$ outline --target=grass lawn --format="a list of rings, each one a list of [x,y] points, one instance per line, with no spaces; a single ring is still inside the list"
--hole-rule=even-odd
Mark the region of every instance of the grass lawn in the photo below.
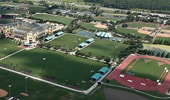
[[[78,93],[71,92],[67,90],[56,87],[45,83],[41,82],[28,78],[27,81],[27,89],[29,96],[27,97],[21,96],[20,93],[25,91],[26,81],[24,76],[20,76],[20,75],[5,71],[0,69],[0,78],[1,82],[0,83],[0,88],[5,90],[9,92],[9,90],[8,85],[12,85],[11,90],[11,96],[17,97],[18,99],[23,100],[68,100],[69,97],[69,100],[94,100],[90,98],[89,98],[85,95]],[[4,98],[0,98],[0,100],[7,100]]]
[[[80,27],[82,27],[88,30],[97,30],[95,29],[99,30],[103,30],[105,29],[95,27],[94,24],[90,23],[82,22],[78,24],[82,26]]]
[[[108,21],[106,20],[115,21],[120,21],[122,19],[116,18],[111,18],[99,17],[94,17],[95,20],[102,21]]]
[[[156,36],[155,40],[165,40],[169,41],[170,39],[170,37],[162,37]]]
[[[36,5],[26,5],[26,7],[28,7],[31,13],[32,12],[37,12],[45,10],[45,7]]]
[[[9,39],[3,39],[5,40],[0,39],[0,58],[2,58],[2,57],[12,53],[15,52],[20,49],[17,44],[13,42]],[[5,50],[5,48],[6,48],[6,49]]]
[[[164,29],[169,30],[170,30],[170,25],[167,25],[169,26],[165,26],[167,27]]]
[[[32,18],[41,19],[41,20],[50,21],[59,22],[63,24],[68,25],[72,22],[74,18],[68,18],[61,16],[54,15],[46,14],[36,14],[32,16]]]
[[[113,58],[117,58],[117,57],[120,52],[121,51],[127,47],[128,47],[127,45],[120,43],[107,40],[105,40],[95,39],[95,42],[86,48],[80,51],[80,52],[84,53],[88,54],[86,53],[91,53],[92,56],[100,57],[99,56],[109,57],[111,56]]]
[[[0,19],[0,24],[5,24],[13,22],[15,20],[9,19]]]
[[[145,49],[149,46],[150,47],[157,48],[168,51],[169,53],[170,51],[170,46],[165,45],[153,44],[143,44],[144,49]]]
[[[61,48],[73,49],[79,45],[80,43],[84,42],[89,38],[85,37],[84,37],[76,35],[69,34],[65,34],[64,36],[57,38],[54,40],[48,43],[49,44],[56,46],[61,46]]]
[[[151,59],[148,59],[152,61],[150,61],[146,63],[145,64],[144,59],[139,59],[133,66],[129,71],[133,72],[135,75],[135,76],[146,79],[148,78],[149,79],[155,81],[158,79],[159,79],[159,78],[165,67],[167,67],[168,70],[170,70],[170,66],[167,64],[165,64],[158,66],[158,63],[159,61]],[[128,66],[132,66],[131,65],[135,60],[131,62],[125,69],[127,69]]]
[[[31,71],[31,74],[38,77],[45,77],[57,82],[65,84],[65,83],[79,87],[81,84],[82,80],[88,81],[93,73],[97,72],[104,64],[94,61],[77,57],[56,52],[48,50],[38,48],[28,51],[23,51],[13,56],[8,58],[3,61],[0,62],[7,65],[16,70],[23,71]],[[92,74],[91,70],[95,70],[94,71]],[[46,58],[46,60],[43,60],[43,58]],[[65,81],[68,80],[67,82]],[[88,85],[90,84],[85,84]]]
[[[26,13],[25,11],[12,10],[2,10],[1,9],[0,14],[17,14],[22,15]]]
[[[145,36],[145,35],[137,32],[137,30],[130,29],[124,28],[117,28],[117,31],[125,34],[129,34],[141,37],[142,38],[146,37]]]
[[[128,27],[140,28],[145,27],[149,27],[156,28],[157,26],[158,25],[154,23],[150,23],[138,22],[130,22],[132,23],[128,23]]]

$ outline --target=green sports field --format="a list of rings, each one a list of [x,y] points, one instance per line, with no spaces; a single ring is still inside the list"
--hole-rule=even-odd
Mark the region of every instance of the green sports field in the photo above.
[[[124,72],[125,70],[127,71],[128,67],[131,66],[132,66],[132,68],[128,70],[129,71],[135,74],[135,76],[142,78],[149,79],[155,81],[160,78],[162,71],[163,73],[163,71],[166,66],[169,71],[170,69],[170,65],[166,64],[161,65],[157,64],[159,63],[159,61],[151,59],[142,59],[144,58],[137,60],[136,59],[136,64],[135,62],[135,60],[130,63],[125,69]],[[134,66],[132,63],[135,63]]]
[[[118,18],[111,18],[99,17],[94,17],[95,20],[102,21],[108,21],[106,20],[115,21],[120,21],[122,19]]]
[[[128,27],[139,28],[145,27],[149,27],[156,28],[157,26],[158,25],[154,23],[150,23],[138,22],[130,22],[132,23],[128,23]]]
[[[164,29],[169,30],[170,30],[170,25],[167,25],[169,26],[165,26],[167,27]]]
[[[59,22],[63,24],[68,25],[72,22],[74,18],[68,18],[61,16],[54,15],[46,14],[36,14],[31,17],[33,18],[40,19],[46,21],[48,21]]]
[[[22,48],[19,48],[17,44],[13,42],[9,39],[2,39],[4,40],[0,39],[0,58],[2,58],[2,57],[17,51],[18,50]]]
[[[48,44],[56,46],[60,46],[62,48],[71,49],[71,50],[78,46],[80,43],[84,42],[89,38],[85,37],[84,37],[76,35],[69,34],[65,34],[64,36],[57,38],[54,40],[48,43]]]
[[[145,35],[137,32],[137,30],[130,29],[124,28],[116,28],[118,32],[125,33],[123,34],[128,34],[138,36],[142,38],[144,38]]]
[[[90,23],[82,22],[78,24],[82,26],[80,27],[82,27],[88,30],[104,30],[102,28],[98,28],[93,25],[95,24]]]
[[[9,19],[0,19],[0,24],[4,24],[11,23],[15,20]]]
[[[95,39],[95,42],[86,48],[80,51],[81,52],[87,54],[89,53],[93,56],[100,57],[98,56],[102,57],[101,56],[105,57],[109,58],[107,57],[117,58],[117,57],[121,50],[123,50],[127,47],[129,46],[121,43],[120,43],[107,40]]]
[[[27,92],[29,95],[28,97],[22,96],[21,97],[20,93],[25,92],[26,86],[26,80],[24,76],[20,76],[20,75],[5,71],[0,69],[0,80],[1,80],[0,84],[0,88],[6,90],[8,93],[9,91],[9,90],[8,86],[11,85],[11,96],[17,97],[18,99],[23,100],[68,100],[69,97],[69,100],[93,100],[92,97],[88,98],[88,97],[84,95],[79,93],[71,92],[67,90],[51,85],[41,82],[28,78],[27,81]],[[0,100],[7,100],[4,98],[0,98]],[[95,97],[94,95],[93,97]]]
[[[87,81],[87,85],[89,85],[88,83],[90,78],[93,73],[98,71],[104,64],[94,61],[77,57],[56,52],[38,48],[36,49],[35,49],[27,51],[23,51],[19,53],[0,62],[6,65],[8,65],[13,69],[25,72],[31,72],[32,75],[39,77],[47,78],[59,83],[68,84],[76,86],[81,87],[80,85],[82,81],[83,80]],[[45,60],[42,59],[46,58],[45,59]],[[93,71],[93,72],[90,71],[94,70]]]

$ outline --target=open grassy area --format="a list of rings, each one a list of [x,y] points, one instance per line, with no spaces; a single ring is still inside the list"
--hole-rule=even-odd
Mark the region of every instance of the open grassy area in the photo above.
[[[137,61],[129,71],[133,72],[135,75],[136,76],[141,78],[148,79],[155,81],[158,79],[159,79],[159,78],[165,67],[167,67],[168,70],[170,70],[170,66],[168,64],[164,64],[159,66],[158,63],[159,61],[151,59],[147,59],[151,61],[148,61],[146,64],[144,60],[146,59],[141,59],[137,60]],[[127,67],[131,66],[133,62],[134,63],[135,61],[135,60],[131,62],[126,68],[127,70]]]
[[[0,19],[0,24],[5,24],[13,22],[15,20],[9,19]]]
[[[80,27],[82,27],[88,30],[104,30],[102,28],[98,28],[93,25],[95,24],[90,23],[82,22],[78,24],[82,26]]]
[[[8,92],[9,92],[9,88],[8,85],[12,85],[11,90],[11,96],[17,97],[18,99],[23,100],[68,100],[69,97],[69,100],[95,100],[92,98],[99,98],[99,94],[97,93],[96,92],[94,96],[88,96],[78,93],[71,92],[67,90],[59,88],[55,86],[51,85],[41,82],[28,78],[27,81],[27,92],[29,95],[28,97],[22,96],[21,97],[20,93],[25,92],[26,86],[26,81],[24,76],[22,76],[9,72],[2,70],[0,70],[1,75],[0,76],[0,80],[1,80],[0,84],[0,88],[6,90]],[[0,100],[7,100],[4,98],[0,98]]]
[[[117,58],[118,54],[127,47],[129,46],[121,43],[120,43],[107,40],[105,40],[95,39],[95,42],[86,48],[80,51],[80,52],[88,54],[86,53],[90,53],[92,56],[100,57],[98,56],[103,56],[109,58],[107,57]]]
[[[4,40],[0,39],[0,58],[2,58],[2,57],[17,51],[18,50],[22,48],[19,48],[17,44],[13,42],[9,39],[2,39]]]
[[[170,30],[170,25],[167,25],[169,26],[165,26],[167,27],[164,29],[169,30]]]
[[[74,49],[76,47],[81,43],[86,41],[88,38],[86,37],[84,37],[76,35],[69,34],[65,34],[65,35],[54,40],[48,43],[49,44],[56,46],[60,46],[62,48],[70,49]]]
[[[143,44],[144,49],[146,49],[148,47],[158,48],[164,50],[168,51],[169,53],[170,51],[170,46],[166,45],[153,44]]]
[[[68,18],[61,16],[54,15],[46,14],[36,14],[31,17],[33,18],[40,19],[45,21],[49,21],[58,22],[63,24],[68,25],[72,22],[74,18]]]
[[[169,41],[170,39],[170,37],[162,37],[156,36],[155,40],[165,40]]]
[[[124,28],[117,28],[117,31],[122,33],[127,34],[138,36],[142,38],[146,37],[145,36],[145,35],[138,32],[137,31],[137,30],[130,29]]]
[[[128,23],[128,27],[140,28],[145,27],[149,27],[156,28],[157,26],[158,25],[154,23],[150,23],[140,22],[130,22],[132,23]]]
[[[77,57],[56,52],[38,48],[28,51],[23,51],[13,56],[1,61],[2,64],[8,65],[12,68],[16,70],[23,71],[31,72],[32,75],[39,77],[47,78],[59,83],[68,84],[80,87],[82,80],[87,81],[87,84],[85,85],[89,85],[88,83],[90,78],[92,74],[98,71],[104,64],[94,61]],[[92,69],[95,72],[91,72]],[[45,60],[42,59],[46,58],[45,59]],[[84,86],[87,87],[89,86]]]
[[[2,10],[1,9],[0,14],[17,14],[22,15],[27,13],[24,11],[12,10]]]
[[[45,10],[45,7],[36,5],[26,5],[26,7],[28,7],[30,12],[36,12],[34,13]]]
[[[94,17],[95,20],[102,21],[108,21],[106,20],[115,21],[120,21],[122,19],[118,18],[111,18],[99,17]]]

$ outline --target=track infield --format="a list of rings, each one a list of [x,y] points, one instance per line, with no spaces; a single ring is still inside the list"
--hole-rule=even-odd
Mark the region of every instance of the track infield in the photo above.
[[[166,94],[169,89],[170,85],[170,72],[169,74],[170,65],[169,67],[170,61],[166,60],[165,59],[152,56],[143,55],[139,55],[131,54],[106,78],[109,80],[114,80],[114,79],[123,85],[128,86],[126,87],[134,88],[140,90],[152,91],[155,90],[159,92],[159,93]],[[159,83],[158,81],[159,79]]]

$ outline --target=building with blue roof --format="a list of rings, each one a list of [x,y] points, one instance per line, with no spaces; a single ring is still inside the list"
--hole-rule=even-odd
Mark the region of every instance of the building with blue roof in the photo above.
[[[88,44],[84,42],[78,45],[80,46],[78,47],[82,48],[86,46]]]
[[[60,31],[56,33],[55,36],[59,36],[64,34],[64,32],[62,31]]]
[[[102,32],[97,32],[96,35],[98,37],[105,38],[109,38],[113,37],[110,33]]]
[[[103,75],[99,73],[95,73],[95,75],[94,73],[92,77],[91,75],[91,80],[95,81],[99,80],[102,76]]]
[[[45,41],[48,41],[54,39],[54,35],[52,35],[47,37],[46,36]]]
[[[99,71],[99,73],[104,74],[107,72],[108,72],[109,68],[107,67],[102,67]]]
[[[86,43],[91,43],[95,40],[93,38],[89,38],[91,39],[86,40]]]

